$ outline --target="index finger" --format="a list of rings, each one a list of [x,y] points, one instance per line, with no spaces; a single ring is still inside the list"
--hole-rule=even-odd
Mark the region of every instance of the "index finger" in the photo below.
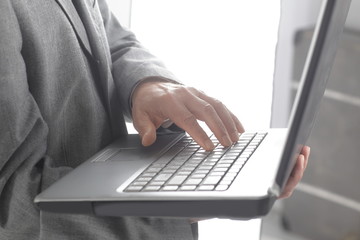
[[[215,146],[206,133],[199,124],[195,115],[189,111],[186,107],[180,104],[179,104],[171,109],[177,111],[171,111],[169,114],[169,118],[178,126],[184,130],[203,148],[208,151],[212,150]]]

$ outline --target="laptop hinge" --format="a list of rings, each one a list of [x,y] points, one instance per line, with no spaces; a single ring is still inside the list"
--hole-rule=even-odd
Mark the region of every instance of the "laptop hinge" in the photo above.
[[[281,194],[281,189],[279,185],[275,182],[272,187],[271,187],[268,189],[268,193],[277,197],[279,197]]]

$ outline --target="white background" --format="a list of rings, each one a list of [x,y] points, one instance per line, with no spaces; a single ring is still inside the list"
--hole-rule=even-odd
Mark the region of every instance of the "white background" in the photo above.
[[[267,128],[270,124],[273,77],[278,25],[280,12],[280,2],[263,0],[257,1],[231,0],[132,0],[131,27],[140,41],[157,56],[164,61],[168,68],[173,71],[180,81],[199,88],[208,94],[223,101],[239,118],[246,129],[261,128]],[[127,5],[118,0],[108,1],[113,11],[121,15],[121,8]],[[129,19],[123,17],[125,22]]]

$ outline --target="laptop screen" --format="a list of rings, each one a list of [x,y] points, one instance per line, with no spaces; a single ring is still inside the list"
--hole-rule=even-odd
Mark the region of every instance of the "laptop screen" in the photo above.
[[[326,87],[327,81],[330,75],[334,60],[336,55],[337,45],[341,36],[351,2],[351,0],[324,0],[323,4],[315,30],[309,52],[303,71],[299,87],[289,123],[289,129],[287,143],[286,143],[276,180],[276,182],[282,190],[292,170],[300,151],[305,144],[312,130],[319,107],[322,98]]]

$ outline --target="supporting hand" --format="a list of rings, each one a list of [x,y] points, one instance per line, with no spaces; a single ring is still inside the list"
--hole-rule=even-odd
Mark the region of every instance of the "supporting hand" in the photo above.
[[[299,183],[303,176],[303,174],[306,168],[310,154],[310,147],[306,146],[304,146],[300,154],[297,159],[297,161],[293,170],[288,180],[283,192],[279,198],[287,198],[291,196],[297,184]]]

